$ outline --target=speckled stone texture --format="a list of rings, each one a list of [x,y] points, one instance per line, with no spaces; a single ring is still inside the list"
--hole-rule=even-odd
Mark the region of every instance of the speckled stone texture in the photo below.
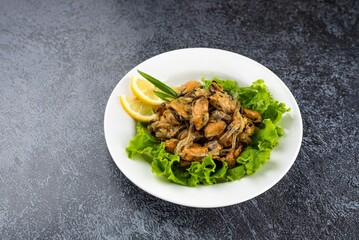
[[[122,1],[106,0],[34,1],[0,0],[0,239],[359,239],[358,113],[359,1],[239,1]],[[213,209],[198,209],[179,206],[157,199],[133,185],[116,167],[106,147],[103,130],[103,119],[106,103],[112,90],[118,82],[131,68],[150,57],[166,51],[187,47],[208,47],[224,49],[245,55],[268,67],[282,79],[296,97],[303,116],[304,131],[302,147],[296,162],[286,176],[270,190],[250,201],[229,207]]]

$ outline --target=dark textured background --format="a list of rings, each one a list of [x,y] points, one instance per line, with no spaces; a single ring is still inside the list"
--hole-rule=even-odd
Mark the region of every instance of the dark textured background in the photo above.
[[[240,239],[358,239],[359,233],[358,94],[359,29],[358,25],[359,1],[280,1],[273,3],[262,1],[116,1],[112,0],[92,1],[24,1],[0,0],[0,239],[9,239]],[[245,55],[270,68],[286,83],[296,98],[302,112],[304,131],[302,147],[296,162],[286,176],[269,191],[247,202],[229,207],[213,209],[198,209],[179,206],[158,199],[137,188],[117,169],[106,147],[103,130],[103,116],[108,97],[117,83],[131,68],[150,57],[166,51],[187,47],[209,47],[225,49]]]

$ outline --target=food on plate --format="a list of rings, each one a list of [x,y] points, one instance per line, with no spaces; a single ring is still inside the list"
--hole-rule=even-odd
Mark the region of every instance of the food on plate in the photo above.
[[[180,166],[189,166],[192,162],[197,161],[201,162],[205,156],[211,155],[213,160],[223,161],[227,162],[229,168],[234,167],[238,156],[251,142],[251,136],[257,131],[262,119],[261,115],[256,111],[241,107],[239,101],[234,98],[224,91],[222,86],[214,81],[210,84],[208,88],[204,89],[201,83],[196,81],[190,81],[179,87],[179,97],[169,102],[161,104],[157,110],[157,118],[149,124],[147,128],[158,140],[165,143],[165,147],[167,151],[180,157]]]
[[[119,97],[121,104],[125,111],[133,118],[138,121],[143,122],[148,122],[152,121],[156,119],[156,109],[152,107],[152,106],[145,103],[144,103],[135,96],[127,96],[123,95]]]
[[[146,104],[148,104],[152,106],[157,106],[163,102],[163,100],[157,96],[154,92],[154,91],[158,91],[155,86],[145,79],[139,77],[133,76],[131,77],[130,83],[131,89],[134,95],[141,101]]]
[[[136,136],[130,141],[126,151],[131,159],[138,154],[143,156],[150,160],[153,172],[176,183],[188,186],[195,186],[199,184],[211,184],[236,180],[246,175],[252,174],[257,170],[269,159],[271,149],[277,145],[279,137],[284,133],[278,125],[284,113],[288,111],[284,103],[277,102],[268,91],[263,80],[257,80],[248,87],[238,87],[236,81],[216,79],[210,80],[202,79],[203,84],[198,81],[189,81],[181,86],[176,91],[152,77],[140,71],[138,72],[158,88],[151,91],[163,101],[158,105],[147,105],[155,113],[144,121],[138,120]]]
[[[140,122],[150,122],[155,120],[156,115],[156,111],[159,105],[165,101],[177,97],[176,87],[171,88],[143,72],[139,71],[142,75],[151,80],[151,81],[145,79],[140,77],[134,76],[131,77],[130,84],[131,89],[134,95],[132,96],[121,95],[119,98],[121,104],[124,109],[131,117]],[[159,87],[155,87],[153,83],[154,83]],[[161,92],[163,91],[168,93]]]

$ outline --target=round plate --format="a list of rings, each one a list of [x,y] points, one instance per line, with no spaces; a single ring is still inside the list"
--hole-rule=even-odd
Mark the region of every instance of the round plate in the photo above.
[[[288,171],[297,157],[302,142],[302,121],[300,111],[294,97],[284,83],[271,71],[257,62],[238,54],[218,49],[198,48],[191,48],[171,51],[158,55],[147,60],[135,67],[122,78],[113,91],[108,101],[105,113],[104,124],[105,137],[110,154],[118,167],[126,177],[141,189],[157,197],[170,202],[186,206],[207,208],[228,206],[246,201],[263,193],[277,183]],[[188,187],[175,184],[153,174],[149,163],[140,158],[129,159],[125,150],[130,140],[135,134],[135,128],[136,122],[123,110],[118,98],[121,95],[132,95],[129,84],[130,77],[137,74],[137,69],[147,73],[170,85],[178,85],[189,80],[199,80],[203,77],[211,78],[215,77],[236,80],[240,86],[248,86],[257,79],[264,79],[265,83],[275,99],[285,103],[287,107],[291,108],[290,112],[285,114],[280,124],[284,131],[284,135],[279,140],[279,145],[271,151],[271,158],[253,175],[246,176],[237,181],[222,183],[206,186]]]

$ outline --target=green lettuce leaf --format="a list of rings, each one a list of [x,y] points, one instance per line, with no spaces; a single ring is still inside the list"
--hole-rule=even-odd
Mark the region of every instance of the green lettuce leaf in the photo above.
[[[143,124],[139,123],[138,123],[136,127],[136,131],[137,133],[130,141],[126,149],[129,158],[133,158],[136,154],[140,154],[141,155],[148,151],[157,149],[160,143],[147,129]]]
[[[237,159],[237,163],[243,166],[246,174],[248,175],[252,174],[258,170],[265,162],[269,160],[270,154],[270,149],[259,150],[250,146],[245,149]]]
[[[261,114],[263,119],[269,119],[275,124],[279,123],[284,113],[290,111],[290,109],[287,109],[284,103],[281,103],[276,100],[274,100],[271,94],[268,90],[267,87],[262,79],[260,79],[252,83],[251,87],[237,87],[235,91],[238,93],[237,99],[240,101],[241,105],[247,108],[252,109],[257,111]]]
[[[275,125],[270,119],[264,119],[260,126],[260,131],[252,137],[253,144],[252,145],[256,147],[256,148],[260,150],[271,149],[275,147],[278,143],[279,141],[279,137],[282,136],[283,132],[281,128],[280,127]]]

